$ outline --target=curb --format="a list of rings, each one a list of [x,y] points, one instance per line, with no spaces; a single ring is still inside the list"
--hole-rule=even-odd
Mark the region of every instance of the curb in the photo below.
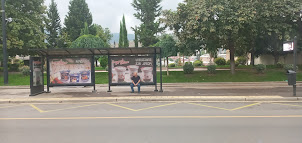
[[[163,96],[159,97],[149,96],[142,96],[138,97],[96,97],[74,98],[38,98],[8,99],[0,99],[0,104],[13,103],[70,103],[91,102],[157,102],[170,101],[187,102],[191,101],[214,102],[296,102],[302,102],[302,97],[282,97],[278,96],[268,97],[249,97],[241,96],[237,97],[233,96],[234,97],[224,96],[217,97],[201,96],[196,97],[172,96]]]

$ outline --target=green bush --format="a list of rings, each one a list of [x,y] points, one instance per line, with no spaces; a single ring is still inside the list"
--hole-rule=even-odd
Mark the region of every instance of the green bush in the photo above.
[[[266,65],[260,64],[259,64],[255,66],[255,70],[256,69],[258,73],[264,73],[264,72],[266,69]]]
[[[187,61],[183,67],[184,74],[193,74],[194,68],[194,67],[191,62],[189,64]]]
[[[239,65],[246,65],[247,62],[247,58],[245,57],[238,57],[236,61],[237,63],[238,61]]]
[[[4,68],[3,70],[3,67],[0,67],[0,72],[3,72]]]
[[[194,66],[195,67],[201,67],[203,64],[204,63],[200,60],[196,60],[196,62],[195,60],[193,64]]]
[[[215,58],[214,62],[218,65],[226,65],[226,60],[224,58],[218,57],[219,58]]]
[[[280,62],[278,62],[276,66],[278,68],[283,68],[284,64]]]
[[[99,60],[101,67],[106,68],[108,65],[108,57],[106,56],[101,56],[99,59]]]
[[[18,69],[22,72],[22,74],[25,76],[29,76],[30,74],[30,67],[28,66],[23,66]]]
[[[284,70],[287,72],[289,70],[293,70],[294,68],[293,64],[289,64],[284,66]],[[297,71],[299,68],[297,65],[296,67]]]
[[[207,70],[209,74],[215,74],[216,72],[216,66],[214,65],[209,65],[208,67],[207,65]]]
[[[18,72],[19,68],[19,64],[8,64],[9,71],[14,72]]]
[[[230,65],[230,60],[227,60],[226,65]]]
[[[235,67],[238,67],[240,65],[239,61],[235,61]]]
[[[175,63],[171,63],[167,66],[172,67],[176,67],[176,64]]]

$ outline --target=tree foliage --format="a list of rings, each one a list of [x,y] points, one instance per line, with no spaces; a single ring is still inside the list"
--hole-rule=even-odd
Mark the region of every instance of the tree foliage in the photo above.
[[[228,49],[230,53],[231,73],[235,74],[235,60],[234,62],[235,53],[244,55],[244,54],[249,52],[254,53],[261,48],[261,53],[267,50],[273,53],[281,49],[283,41],[291,38],[290,33],[297,31],[292,20],[297,19],[297,13],[301,8],[301,2],[298,0],[269,0],[265,1],[259,0],[248,1],[232,0],[187,0],[183,3],[180,3],[176,11],[164,11],[162,21],[173,30],[181,42],[180,50],[183,52],[191,52],[203,48],[209,51],[216,52],[218,48]],[[271,48],[275,50],[269,50]]]
[[[160,27],[160,23],[158,19],[161,14],[162,7],[160,6],[161,0],[133,0],[132,6],[133,6],[136,11],[136,14],[135,12],[134,16],[143,23],[138,27],[138,32],[137,32],[139,39],[143,46],[147,47],[148,46],[153,45],[158,42],[158,40],[156,36],[156,34],[164,30],[163,27]]]
[[[92,23],[92,15],[85,0],[71,0],[69,4],[69,11],[66,17],[64,22],[65,26],[64,31],[68,34],[71,41],[73,41],[77,39],[80,36],[81,32],[81,28],[82,30],[85,26],[85,22],[87,22],[88,26],[90,27]]]
[[[44,15],[46,14],[46,7],[43,5],[44,1],[42,0],[33,0],[29,1],[19,0],[6,0],[6,17],[11,19],[13,21],[7,21],[7,25],[6,29],[7,35],[7,44],[8,52],[9,56],[22,55],[29,55],[29,49],[47,48],[44,42],[46,36],[44,33],[44,29],[45,25],[42,23],[45,19]],[[1,40],[3,38],[1,33]],[[3,46],[1,41],[1,48]],[[2,28],[0,32],[2,33]],[[2,27],[2,22],[1,25]]]
[[[72,43],[70,47],[71,48],[107,48],[106,45],[107,45],[100,37],[92,35],[82,35],[73,42]]]
[[[47,36],[46,40],[47,39],[48,46],[46,47],[51,48],[58,48],[59,36],[61,29],[61,21],[58,13],[57,4],[53,1],[55,0],[51,0],[51,3],[47,12],[47,18],[45,22],[46,24]]]
[[[123,29],[122,22],[120,22],[120,26],[119,39],[119,44],[118,42],[119,48],[125,47],[124,46],[124,44],[123,39],[124,41],[123,37],[124,33],[123,35]]]
[[[127,31],[125,19],[125,17],[123,14],[122,24],[123,22],[122,26],[123,26],[122,30],[123,28],[123,38],[122,36],[123,40],[123,47],[127,47],[125,48],[129,47],[128,32]]]

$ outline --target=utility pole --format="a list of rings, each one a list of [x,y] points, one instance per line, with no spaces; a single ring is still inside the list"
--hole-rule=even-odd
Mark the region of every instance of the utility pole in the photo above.
[[[8,83],[8,70],[7,59],[8,61],[7,56],[7,46],[6,39],[7,41],[6,36],[6,23],[5,8],[5,0],[1,0],[1,4],[2,8],[1,10],[2,14],[2,26],[3,40],[2,38],[3,42],[3,58],[4,74],[4,84],[7,85]]]
[[[295,36],[294,39],[294,57],[293,55],[294,59],[294,65],[293,69],[296,73],[297,72],[297,48],[298,50],[297,41],[297,36]],[[296,96],[296,84],[294,84],[293,87],[293,96]],[[295,75],[295,80],[296,78],[296,74]]]

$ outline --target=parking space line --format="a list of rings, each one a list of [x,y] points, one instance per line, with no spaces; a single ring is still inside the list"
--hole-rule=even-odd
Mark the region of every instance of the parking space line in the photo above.
[[[30,104],[31,107],[35,109],[41,113],[45,112],[44,111],[32,104]]]
[[[219,107],[211,106],[200,104],[188,102],[184,102],[188,104],[195,105],[205,107],[217,109],[229,111],[231,111],[231,109],[228,109]]]
[[[150,109],[162,107],[173,105],[178,104],[178,102],[174,102],[176,103],[172,103],[161,105],[150,107],[139,109],[135,110],[137,111],[140,111]]]
[[[233,111],[245,108],[257,105],[261,104],[261,102],[257,102],[259,103],[255,103],[244,106],[238,107],[239,108],[230,109],[230,111]]]
[[[109,105],[121,108],[126,109],[132,111],[137,111],[134,109],[130,108],[118,105],[110,103],[106,103]]]
[[[223,119],[221,118],[302,118],[302,115],[276,115],[274,116],[128,116],[110,117],[58,117],[34,118],[0,118],[0,120],[76,120],[93,119],[200,119],[219,118]]]
[[[26,106],[24,105],[14,105],[12,106],[8,106],[0,107],[0,109],[3,108],[18,107],[19,106]]]
[[[174,103],[165,104],[156,106],[149,107],[140,109],[134,109],[123,106],[110,103],[106,103],[109,105],[115,106],[121,108],[136,112],[139,111],[150,109],[162,107],[168,106],[176,104],[178,104],[178,102],[174,102]]]
[[[302,107],[301,105],[295,105],[291,104],[277,103],[270,103],[273,104],[282,105],[287,106],[300,107]]]
[[[64,110],[73,109],[85,107],[93,106],[102,104],[104,103],[96,103],[98,104],[93,104],[80,106],[72,107],[64,108],[52,110],[43,111],[44,113],[47,112],[51,112]]]

